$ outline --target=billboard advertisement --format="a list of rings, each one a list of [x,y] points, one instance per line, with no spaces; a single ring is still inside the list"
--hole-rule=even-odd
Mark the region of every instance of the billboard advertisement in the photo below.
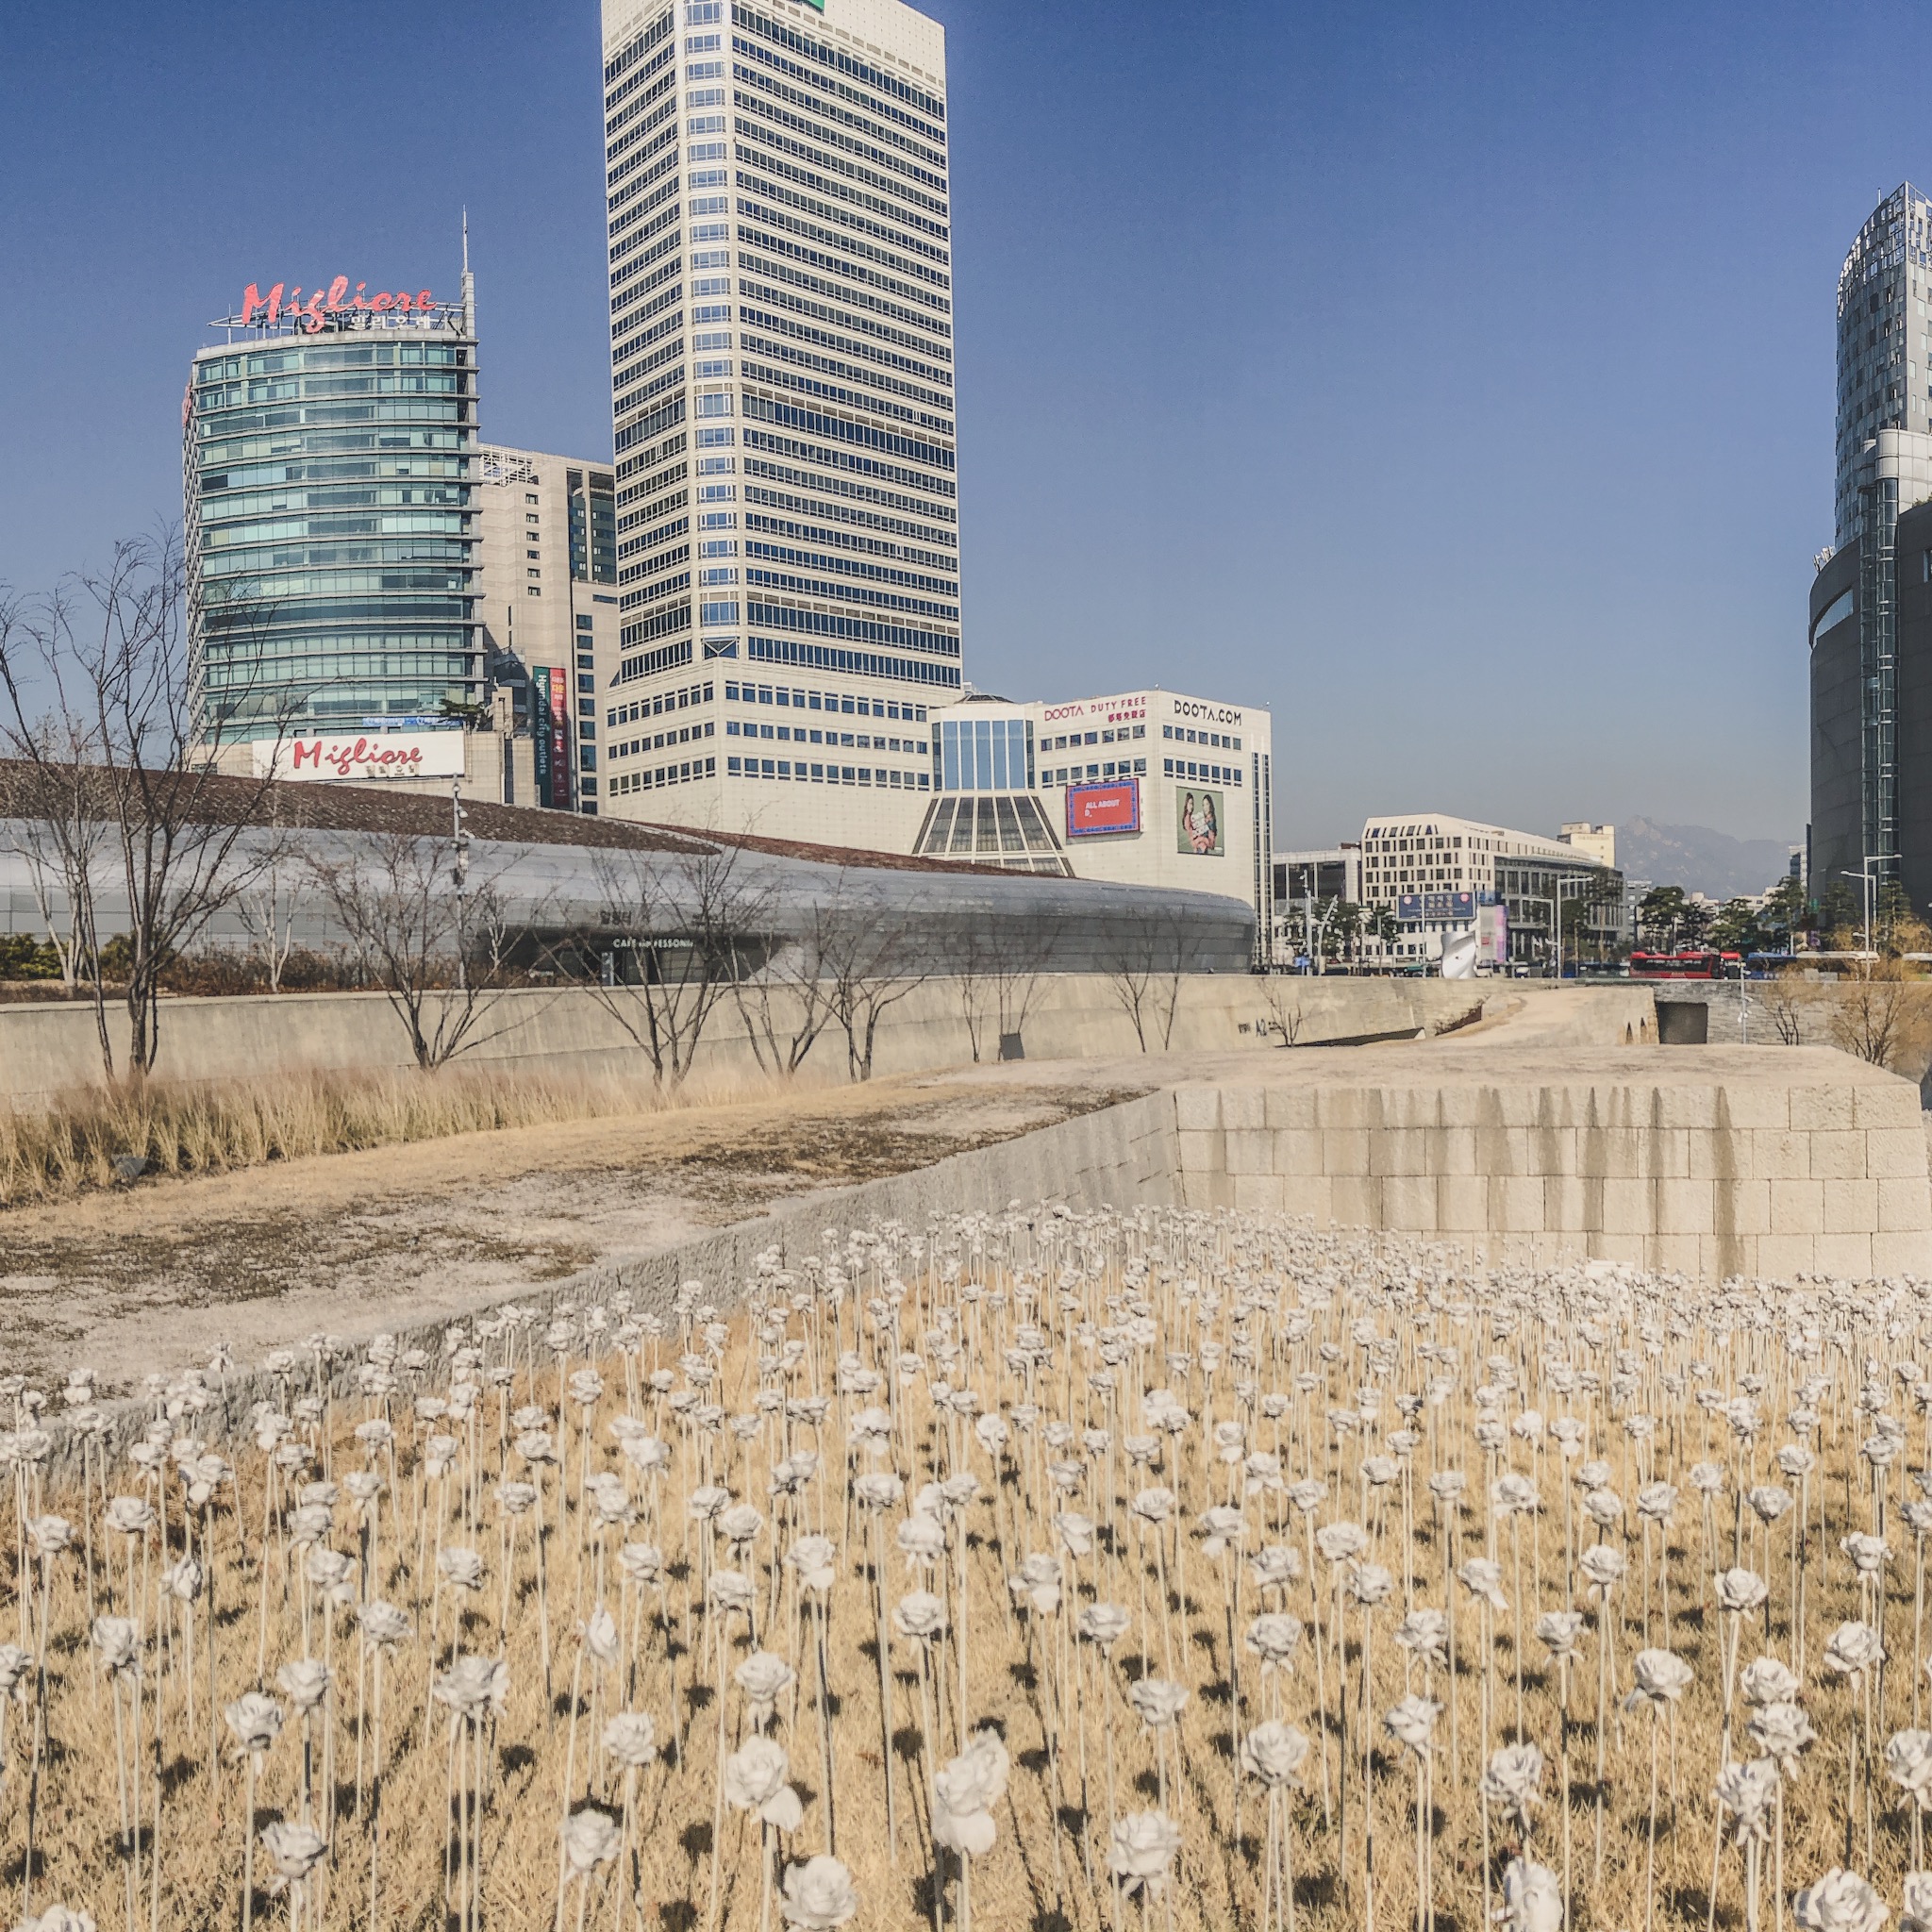
[[[277,742],[258,741],[251,749],[256,775],[292,781],[371,781],[462,776],[464,769],[464,732],[459,729],[303,736]]]
[[[1507,970],[1509,957],[1508,923],[1507,906],[1497,904],[1481,908],[1478,925],[1479,958],[1483,963],[1495,970]]]
[[[1196,856],[1224,856],[1225,798],[1223,791],[1190,786],[1175,788],[1176,851]]]
[[[1131,779],[1117,782],[1071,785],[1066,789],[1066,833],[1069,838],[1137,833],[1141,829],[1138,781]]]
[[[560,667],[550,667],[548,673],[550,691],[551,758],[551,805],[567,810],[573,803],[569,732],[569,709],[566,670]]]

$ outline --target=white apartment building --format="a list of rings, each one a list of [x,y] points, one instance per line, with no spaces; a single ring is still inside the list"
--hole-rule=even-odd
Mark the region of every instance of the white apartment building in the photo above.
[[[532,749],[526,772],[506,763],[504,801],[600,812],[606,770],[606,718],[615,710],[600,702],[599,664],[615,662],[619,639],[613,468],[608,462],[486,444],[479,448],[474,492],[475,580],[488,674],[497,692],[508,695],[510,724]]]
[[[1364,908],[1384,908],[1396,922],[1395,937],[1365,941],[1366,957],[1389,961],[1441,960],[1446,938],[1488,928],[1503,961],[1546,958],[1560,904],[1574,898],[1585,906],[1583,938],[1590,944],[1613,942],[1625,931],[1625,896],[1622,874],[1585,841],[1550,838],[1435,812],[1375,817],[1365,824],[1361,844],[1361,891]],[[1602,833],[1609,828],[1572,825],[1565,832]]]
[[[949,180],[943,29],[896,0],[602,0],[619,614],[615,647],[595,654],[603,812],[905,851],[930,799],[929,713],[961,695],[958,515],[953,383]]]
[[[1262,942],[1271,929],[1272,718],[1264,709],[1148,688],[1064,703],[1019,703],[977,694],[936,716],[929,729],[931,794],[911,849],[920,856],[1224,894],[1253,904]]]

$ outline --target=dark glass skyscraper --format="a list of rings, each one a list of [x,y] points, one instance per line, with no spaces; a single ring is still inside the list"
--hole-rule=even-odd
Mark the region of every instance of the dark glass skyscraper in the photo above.
[[[1814,895],[1858,874],[1896,880],[1901,865],[1898,523],[1901,514],[1932,494],[1932,205],[1907,182],[1884,200],[1861,227],[1841,267],[1837,299],[1837,393],[1834,548],[1821,554],[1810,605],[1811,762],[1811,842]]]
[[[197,354],[184,408],[184,484],[191,645],[201,740],[208,744],[429,714],[482,701],[484,686],[474,579],[471,494],[477,436],[476,357],[472,304],[437,304],[428,291],[373,294],[341,277],[305,297],[300,288],[251,286],[241,314],[216,324],[225,341]]]

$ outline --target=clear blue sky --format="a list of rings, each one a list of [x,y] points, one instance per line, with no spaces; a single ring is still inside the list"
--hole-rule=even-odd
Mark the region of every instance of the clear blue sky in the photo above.
[[[1877,50],[1913,44],[1924,17],[1906,8],[1224,5],[933,0],[950,41],[968,677],[1013,696],[1076,695],[1154,682],[1274,708],[1279,845],[1355,836],[1368,811],[1433,807],[1533,828],[1635,814],[1796,840],[1807,808],[1804,608],[1812,551],[1830,539],[1833,287],[1844,246],[1884,192],[1932,168],[1932,144]],[[178,403],[191,355],[248,280],[353,278],[455,291],[458,210],[468,203],[484,330],[483,427],[488,439],[586,454],[608,449],[595,0],[263,7],[221,0],[7,0],[0,16],[0,582],[40,587],[178,508]]]

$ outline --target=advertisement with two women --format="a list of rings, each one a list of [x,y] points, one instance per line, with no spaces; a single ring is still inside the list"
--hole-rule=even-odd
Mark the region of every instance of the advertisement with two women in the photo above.
[[[1176,789],[1177,851],[1197,856],[1224,856],[1224,830],[1225,816],[1224,793],[1220,791],[1189,786]]]

